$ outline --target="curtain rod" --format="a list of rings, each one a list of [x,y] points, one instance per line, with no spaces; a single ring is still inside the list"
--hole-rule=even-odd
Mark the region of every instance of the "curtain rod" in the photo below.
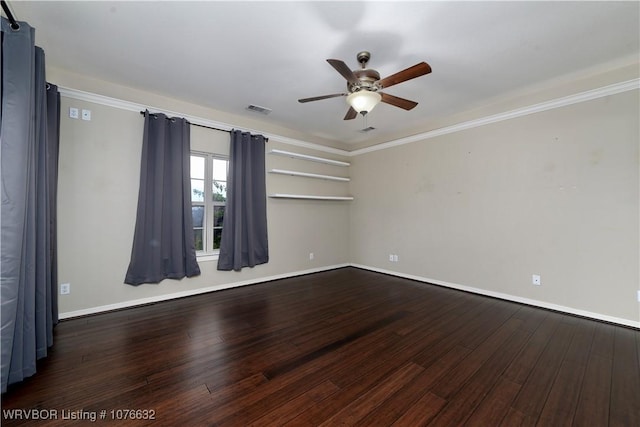
[[[5,0],[0,1],[2,8],[6,14],[8,19],[10,22],[10,26],[13,30],[17,30],[20,29],[20,25],[19,25],[11,12],[7,3]]]
[[[214,127],[204,125],[188,122],[190,125],[218,131],[230,133],[232,132],[230,130],[222,129]],[[145,114],[145,111],[140,111],[140,114],[143,115]],[[151,113],[148,114],[155,116],[157,114]],[[268,138],[265,137],[265,142],[268,142]]]

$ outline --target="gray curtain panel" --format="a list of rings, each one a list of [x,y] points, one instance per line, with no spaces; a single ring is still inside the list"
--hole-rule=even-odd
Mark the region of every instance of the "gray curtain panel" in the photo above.
[[[53,344],[53,327],[57,323],[56,210],[57,165],[59,132],[59,95],[56,85],[47,85],[45,78],[45,57],[42,49],[34,45],[35,30],[22,21],[18,30],[12,30],[8,21],[2,18],[2,108],[0,118],[2,201],[0,235],[1,367],[2,392],[6,391],[8,385],[20,381],[36,372],[36,360],[46,356],[48,348]]]
[[[269,259],[267,227],[266,199],[265,158],[265,138],[261,135],[254,135],[234,129],[231,133],[231,139],[227,193],[227,197],[217,269],[227,271],[234,270],[238,271],[245,267],[253,267],[257,265],[267,263]]]
[[[51,303],[46,307],[51,309],[51,317],[56,325],[58,322],[58,301],[57,292],[58,274],[57,251],[57,205],[58,171],[60,128],[60,96],[57,85],[49,83],[46,85],[47,91],[47,153],[49,205],[49,236],[50,240],[49,249],[49,255],[47,258],[50,262],[51,286],[45,288],[51,290]],[[49,333],[52,335],[52,328]]]
[[[200,275],[200,271],[196,258],[191,208],[190,167],[190,125],[184,118],[168,118],[163,114],[151,114],[146,110],[145,115],[139,194],[136,223],[130,264],[124,282],[135,286],[145,283],[158,283],[166,278],[178,279]]]

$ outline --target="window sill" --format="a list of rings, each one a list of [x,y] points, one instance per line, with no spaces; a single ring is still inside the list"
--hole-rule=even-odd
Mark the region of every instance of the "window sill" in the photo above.
[[[200,254],[196,254],[197,261],[199,262],[214,261],[218,260],[219,256],[219,253],[202,253]]]

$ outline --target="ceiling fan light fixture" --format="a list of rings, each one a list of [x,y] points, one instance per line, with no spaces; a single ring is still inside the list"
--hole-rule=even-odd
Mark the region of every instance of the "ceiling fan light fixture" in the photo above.
[[[354,92],[347,96],[346,100],[349,105],[355,110],[359,113],[364,114],[370,113],[376,105],[381,101],[382,97],[379,93],[367,90],[359,90],[361,91]]]

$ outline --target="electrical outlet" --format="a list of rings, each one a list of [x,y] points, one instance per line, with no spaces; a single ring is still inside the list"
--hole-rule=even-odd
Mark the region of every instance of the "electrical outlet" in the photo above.
[[[392,262],[394,261],[394,256],[393,254],[389,254],[389,261]]]
[[[73,119],[78,119],[79,117],[79,112],[78,108],[74,108],[72,107],[70,108],[69,109],[69,117]]]
[[[640,290],[638,290],[637,293],[637,299],[639,303],[640,301]]]
[[[70,283],[64,283],[60,285],[60,294],[63,295],[70,294]]]
[[[311,252],[309,254],[309,260],[314,260],[314,254],[315,253]]]
[[[399,255],[395,254],[393,256],[393,262],[398,262],[398,256]]]
[[[83,109],[82,112],[82,120],[89,121],[91,120],[91,110]]]
[[[541,284],[541,279],[540,275],[534,275],[536,274],[532,275],[532,284],[538,286],[542,285]]]

